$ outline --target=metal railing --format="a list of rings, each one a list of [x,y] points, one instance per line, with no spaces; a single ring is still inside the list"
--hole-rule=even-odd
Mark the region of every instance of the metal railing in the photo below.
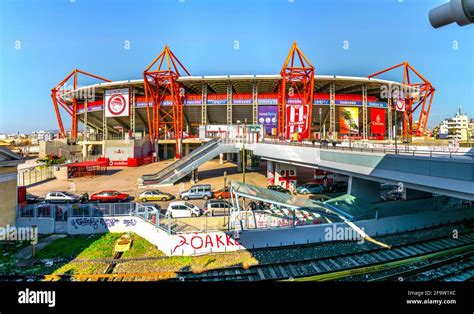
[[[202,232],[201,229],[186,223],[176,218],[172,218],[171,216],[162,214],[162,213],[156,211],[156,209],[146,205],[137,204],[131,215],[142,218],[145,221],[166,232],[171,235],[183,233]]]
[[[36,166],[31,168],[19,171],[17,177],[17,182],[18,186],[28,186],[37,183],[42,182],[49,179],[55,178],[54,173],[54,166]]]
[[[474,159],[474,153],[468,152],[459,152],[455,148],[445,147],[449,151],[443,150],[418,150],[419,147],[407,145],[397,145],[396,147],[393,145],[388,148],[370,147],[370,144],[365,145],[357,144],[357,142],[349,143],[349,146],[344,145],[340,142],[302,142],[286,140],[267,139],[267,138],[262,141],[262,143],[269,144],[293,146],[306,147],[311,147],[335,151],[340,151],[363,152],[370,153],[391,154],[407,156],[430,157],[439,157],[467,159]]]
[[[89,217],[93,218],[104,217],[108,217],[133,216],[138,217],[160,229],[170,234],[175,234],[197,232],[202,232],[203,230],[192,225],[188,224],[177,218],[173,218],[160,213],[157,208],[149,205],[143,205],[132,202],[126,203],[85,203],[67,204],[47,203],[18,205],[16,218],[50,218],[59,221],[66,221],[69,217],[74,218]]]
[[[131,202],[129,203],[78,203],[68,204],[46,203],[17,205],[17,218],[54,218],[60,213],[69,217],[104,217],[127,216],[131,215],[131,214],[135,208],[135,203]]]

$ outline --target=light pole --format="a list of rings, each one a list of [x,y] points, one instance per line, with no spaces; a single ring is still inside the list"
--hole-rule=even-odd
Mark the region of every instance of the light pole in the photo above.
[[[247,118],[245,118],[243,126],[243,132],[242,149],[242,163],[243,177],[242,180],[244,184],[245,182],[245,175],[246,161],[245,146],[246,128]]]
[[[319,108],[319,140],[323,139],[322,138],[322,131],[321,133],[322,127],[322,108]]]
[[[225,171],[223,172],[224,180],[224,185],[223,190],[224,194],[225,206],[227,206],[228,201],[227,200],[226,186],[227,176],[227,172]],[[228,208],[229,212],[228,223],[229,225],[230,223],[230,208]],[[225,227],[226,219],[226,215],[224,215],[224,225]],[[223,207],[226,208],[227,208],[227,207]]]

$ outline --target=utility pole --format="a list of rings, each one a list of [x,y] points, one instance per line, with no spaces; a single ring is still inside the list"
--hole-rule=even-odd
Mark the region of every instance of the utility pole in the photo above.
[[[246,130],[246,128],[247,118],[245,118],[243,126],[243,132],[242,149],[242,161],[243,179],[243,183],[245,183],[246,158],[245,149]]]
[[[224,198],[226,205],[224,206],[227,206],[228,203],[227,198],[226,188],[227,176],[227,172],[225,171],[223,172],[224,180],[224,185],[223,190],[224,194]],[[230,223],[230,208],[227,209],[229,210],[228,223],[229,225]],[[225,227],[226,219],[226,215],[224,215],[224,225]],[[223,207],[226,208],[227,208],[227,207]]]
[[[319,140],[323,139],[322,138],[322,108],[319,108]]]

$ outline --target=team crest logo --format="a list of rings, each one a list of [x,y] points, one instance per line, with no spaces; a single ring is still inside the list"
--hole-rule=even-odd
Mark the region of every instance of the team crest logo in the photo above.
[[[126,105],[126,101],[122,94],[113,94],[110,98],[107,105],[110,113],[114,115],[118,115],[122,114],[127,106]]]

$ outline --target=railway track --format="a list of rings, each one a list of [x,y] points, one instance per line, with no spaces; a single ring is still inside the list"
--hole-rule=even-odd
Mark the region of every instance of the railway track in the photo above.
[[[333,280],[356,275],[372,273],[394,268],[428,259],[432,259],[450,254],[457,254],[474,250],[474,232],[471,231],[462,235],[458,239],[446,238],[440,238],[428,241],[419,241],[407,244],[395,245],[390,250],[382,248],[343,254],[337,256],[321,257],[298,261],[284,262],[252,266],[247,269],[237,268],[220,269],[199,274],[180,274],[180,279],[186,281],[222,281],[235,280],[254,281],[277,280],[313,280],[318,281]]]
[[[423,261],[418,264],[412,264],[410,269],[404,269],[384,275],[369,279],[368,281],[418,281],[416,282],[425,281],[441,281],[445,278],[448,278],[456,274],[468,272],[469,270],[474,269],[474,251],[468,251],[466,252],[462,252],[448,257],[444,256],[429,263]]]
[[[159,272],[114,274],[112,263],[103,274],[53,275],[24,275],[0,276],[0,281],[151,281],[162,280],[194,282],[233,281],[264,281],[285,280],[318,281],[334,280],[398,269],[405,266],[446,257],[451,262],[458,261],[474,255],[474,231],[470,230],[460,234],[459,238],[443,237],[393,245],[391,249],[387,249],[379,247],[356,252],[312,258],[294,261],[286,261],[256,265],[245,268],[241,267],[233,267],[218,269],[197,273],[187,271],[179,272]],[[403,274],[403,276],[413,275],[430,269],[419,268],[415,271]],[[401,276],[400,272],[399,274],[379,278],[379,280],[392,280]],[[447,280],[460,272],[454,274],[446,272],[444,276]],[[450,264],[446,261],[435,266],[441,267]],[[470,263],[470,268],[466,268],[467,271],[473,271]]]

